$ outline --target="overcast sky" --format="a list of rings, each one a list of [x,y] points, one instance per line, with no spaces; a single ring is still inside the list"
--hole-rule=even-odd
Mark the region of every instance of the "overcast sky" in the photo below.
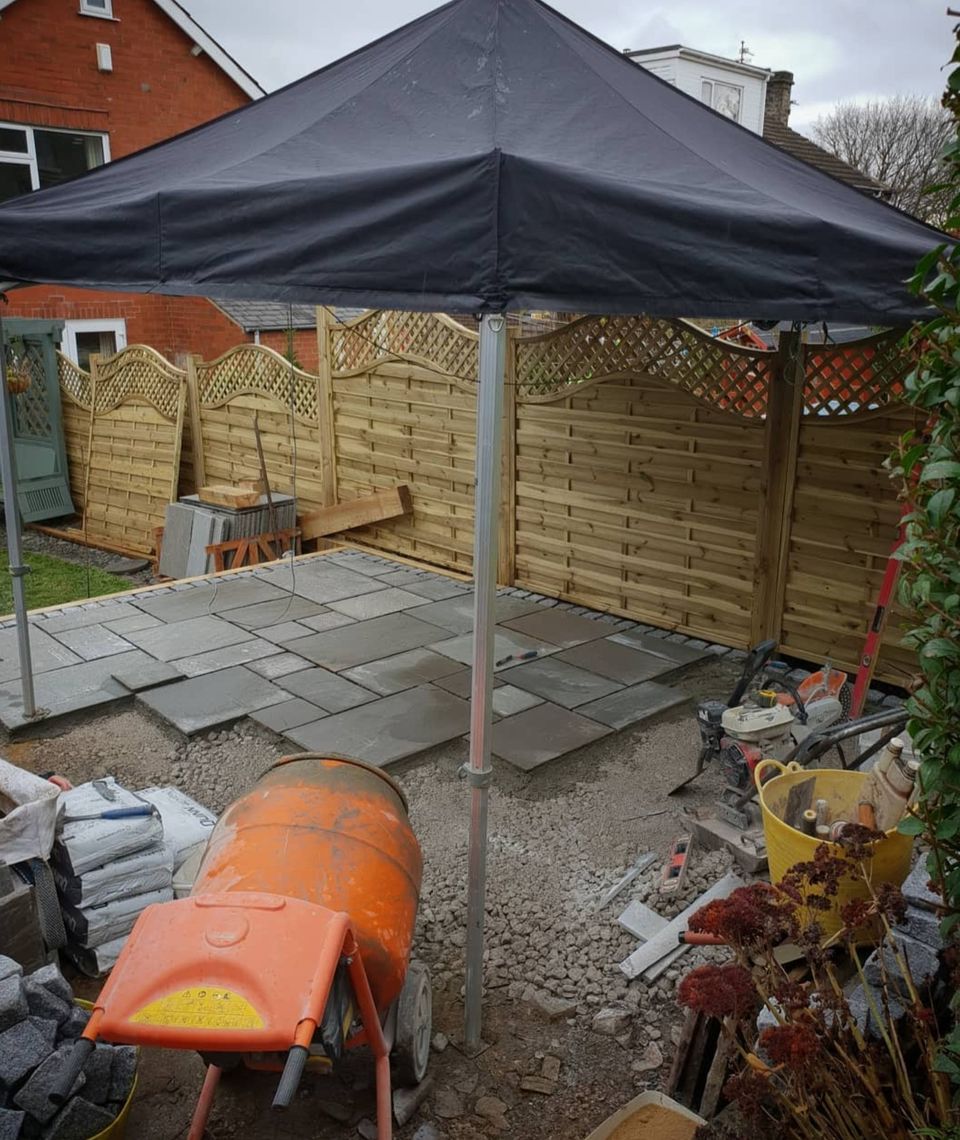
[[[947,0],[760,0],[553,0],[554,7],[618,49],[636,49],[676,43],[730,57],[736,56],[742,39],[753,52],[751,62],[763,67],[793,71],[796,78],[791,124],[801,129],[841,100],[862,100],[902,93],[939,94],[943,84],[941,68],[952,48],[951,21],[945,14]],[[270,0],[183,0],[185,8],[269,91],[319,68],[439,5],[431,0]]]

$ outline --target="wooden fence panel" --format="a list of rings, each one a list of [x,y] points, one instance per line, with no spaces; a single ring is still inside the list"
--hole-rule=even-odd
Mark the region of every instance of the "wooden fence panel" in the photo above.
[[[85,505],[91,400],[90,374],[81,369],[59,351],[57,357],[61,396],[61,401],[71,496],[77,514],[83,514]]]

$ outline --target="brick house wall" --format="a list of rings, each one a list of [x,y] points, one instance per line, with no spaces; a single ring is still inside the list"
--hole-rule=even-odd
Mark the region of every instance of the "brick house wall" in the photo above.
[[[109,135],[110,158],[116,159],[251,102],[250,97],[207,53],[193,54],[194,42],[151,0],[113,0],[113,20],[80,14],[78,0],[15,0],[0,13],[0,122],[101,132]],[[186,352],[198,352],[209,360],[249,337],[219,309],[204,299],[106,293],[57,287],[34,287],[11,291],[5,315],[76,320],[125,319],[127,343],[147,343],[172,360],[181,362]],[[96,44],[108,44],[112,52],[113,71],[98,71]]]

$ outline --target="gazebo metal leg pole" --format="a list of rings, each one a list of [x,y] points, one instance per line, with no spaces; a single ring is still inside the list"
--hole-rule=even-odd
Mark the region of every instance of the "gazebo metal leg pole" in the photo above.
[[[0,478],[2,478],[9,571],[11,578],[18,642],[18,649],[24,717],[29,718],[35,715],[35,699],[24,578],[28,570],[22,563],[16,469],[14,452],[12,410],[10,396],[7,386],[6,356],[3,337],[2,321],[0,321],[0,441]]]
[[[476,465],[473,577],[475,590],[472,678],[470,761],[465,772],[471,785],[471,811],[468,878],[464,1045],[469,1051],[478,1049],[481,1037],[488,797],[493,772],[490,764],[496,584],[498,557],[498,526],[504,369],[506,345],[506,317],[498,314],[486,314],[482,317],[479,346],[479,386],[477,406]]]

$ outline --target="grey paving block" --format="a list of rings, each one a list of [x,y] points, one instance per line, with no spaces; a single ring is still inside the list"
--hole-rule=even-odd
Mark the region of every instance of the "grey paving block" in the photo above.
[[[938,949],[942,948],[943,942],[940,928],[941,921],[938,915],[932,911],[913,906],[909,906],[903,923],[896,928],[910,937],[931,947]]]
[[[532,771],[544,764],[610,734],[611,729],[552,703],[546,702],[533,708],[501,720],[492,727],[491,744],[493,753],[523,771]]]
[[[84,603],[78,603],[65,607],[61,613],[45,618],[43,625],[44,631],[51,634],[70,629],[77,629],[89,625],[100,624],[109,625],[112,629],[114,622],[140,617],[140,611],[130,602],[107,602],[94,606]]]
[[[433,683],[456,696],[466,699],[471,698],[472,686],[472,670],[468,668],[460,670],[448,676],[436,679]],[[493,685],[495,690],[503,686],[503,681],[495,676]]]
[[[642,682],[578,707],[580,714],[608,725],[615,729],[620,730],[689,701],[689,696],[681,691],[656,682]]]
[[[198,676],[237,665],[244,665],[282,653],[282,648],[273,643],[251,635],[251,639],[199,654],[176,659],[172,664],[185,676]]]
[[[282,652],[274,656],[267,657],[257,661],[250,662],[247,667],[267,679],[276,679],[303,670],[313,667],[313,663],[292,653]]]
[[[293,728],[321,719],[327,711],[301,698],[294,699],[250,713],[251,720],[276,733],[282,734]]]
[[[288,699],[287,693],[242,666],[236,666],[140,693],[137,698],[139,702],[188,736],[229,724],[255,711]]]
[[[401,568],[401,564],[357,551],[342,551],[327,555],[322,561],[318,560],[319,564],[342,566],[355,572],[373,577]]]
[[[926,865],[926,857],[921,855],[902,886],[902,893],[909,903],[915,906],[931,910],[936,910],[944,905],[942,897],[928,888],[927,884],[930,878],[929,872]]]
[[[57,1038],[61,1027],[56,1020],[38,1017],[31,1015],[28,1019],[29,1024],[33,1025],[44,1038],[47,1043],[50,1053],[54,1050]],[[71,1011],[75,1007],[71,1007]]]
[[[462,735],[469,728],[469,703],[429,685],[384,698],[369,705],[294,729],[287,733],[288,738],[308,750],[330,751],[353,757],[382,767]]]
[[[313,632],[325,632],[329,630],[342,628],[345,626],[354,624],[354,619],[332,610],[325,609],[322,613],[300,619],[299,624],[309,627]]]
[[[136,692],[182,679],[184,675],[178,668],[169,663],[152,660],[143,663],[116,670],[112,675],[113,679],[129,691]]]
[[[553,608],[540,610],[502,623],[507,627],[529,636],[562,648],[568,648],[603,637],[609,631],[604,623]]]
[[[82,659],[46,632],[35,627],[30,630],[32,665],[35,673],[46,672],[81,663]],[[17,644],[17,634],[15,628],[0,630],[0,683],[18,678],[20,674]]]
[[[93,660],[122,653],[131,649],[131,643],[99,623],[75,629],[61,631],[56,634],[56,639],[83,660]]]
[[[69,1017],[72,1007],[71,1003],[67,1001],[41,984],[28,977],[23,980],[23,990],[31,1016],[47,1020],[53,1020],[60,1024],[64,1023]]]
[[[582,705],[615,692],[622,687],[619,683],[552,657],[546,657],[511,668],[505,677],[508,683],[569,709]]]
[[[319,615],[327,612],[324,606],[305,598],[285,593],[283,597],[273,601],[262,602],[255,605],[232,609],[228,618],[232,623],[248,629],[256,630],[262,627],[268,627],[289,621],[299,621],[304,618]]]
[[[121,634],[149,628],[162,624],[161,620],[148,614],[136,611],[132,616],[124,617],[114,621],[103,622],[104,627],[116,633]]]
[[[25,1112],[0,1107],[0,1140],[16,1140],[20,1137],[25,1118]]]
[[[289,595],[279,586],[251,577],[229,577],[211,579],[190,589],[156,595],[150,594],[135,598],[139,609],[165,622],[182,622],[196,617],[209,616],[235,609],[243,609],[265,602],[285,602]]]
[[[14,974],[0,981],[0,1032],[8,1029],[29,1016],[28,997],[23,980]]]
[[[57,1112],[57,1107],[50,1099],[51,1092],[55,1090],[62,1070],[70,1054],[75,1047],[74,1041],[63,1045],[40,1064],[13,1098],[15,1104],[41,1123],[47,1123]],[[81,1071],[71,1089],[70,1096],[78,1093],[86,1084],[86,1076]]]
[[[295,621],[286,621],[277,625],[259,628],[256,632],[257,636],[280,645],[286,642],[309,636],[312,632],[310,628]]]
[[[499,670],[513,669],[519,667],[518,659],[524,654],[534,653],[538,656],[545,656],[557,652],[556,647],[502,627],[497,627],[494,636],[494,658],[495,668]],[[463,664],[472,664],[474,642],[472,633],[467,633],[434,643],[430,648]]]
[[[280,683],[283,689],[316,705],[325,712],[339,713],[377,699],[376,694],[326,669],[314,667],[304,671],[297,672],[283,679]]]
[[[136,1074],[137,1063],[136,1050],[130,1046],[122,1045],[115,1048],[113,1053],[110,1090],[108,1098],[110,1102],[124,1102],[129,1094]]]
[[[668,925],[669,921],[637,899],[633,899],[619,916],[617,920],[619,925],[635,936],[643,941],[648,941]]]
[[[29,980],[34,983],[43,986],[69,1004],[73,1002],[74,998],[72,988],[55,964],[48,964],[30,973]]]
[[[653,679],[675,670],[677,666],[663,657],[628,647],[609,638],[604,638],[557,653],[558,659],[627,685]]]
[[[329,602],[329,608],[360,621],[421,606],[428,604],[426,599],[415,593],[394,587],[389,587],[376,592]]]
[[[436,626],[405,613],[396,613],[353,624],[345,628],[316,633],[307,638],[287,643],[286,648],[327,668],[338,671],[438,641],[444,633]]]
[[[210,545],[222,542],[227,532],[228,521],[225,516],[200,509],[193,509],[193,522],[185,576],[190,577],[205,574],[213,569],[212,556],[207,554],[206,548]]]
[[[161,545],[159,567],[161,575],[175,579],[186,577],[193,522],[194,509],[178,503],[167,504],[165,513],[163,541]]]
[[[456,635],[470,632],[473,627],[474,598],[472,590],[467,593],[423,606],[417,609],[417,617],[448,630]],[[498,595],[495,604],[495,618],[498,623],[514,619],[541,609],[537,602],[508,595]]]
[[[49,1052],[45,1036],[29,1021],[21,1021],[0,1034],[0,1087],[10,1089],[17,1085],[25,1076],[48,1056]]]
[[[164,661],[172,661],[186,657],[199,648],[209,651],[251,639],[253,635],[249,631],[233,625],[222,618],[214,616],[199,616],[158,627],[129,633],[127,638],[154,658]],[[190,596],[189,595],[174,595],[174,599]]]
[[[507,683],[494,690],[492,697],[492,705],[494,714],[501,717],[508,717],[540,704],[543,699],[535,694],[516,687]]]
[[[388,588],[375,579],[337,564],[322,565],[326,560],[317,559],[304,563],[297,563],[293,570],[288,567],[278,567],[270,576],[269,582],[290,592],[292,588],[297,595],[322,605],[334,601]]]
[[[342,675],[376,693],[385,696],[406,690],[460,671],[459,663],[427,649],[418,648],[386,658],[366,663],[345,671]]]
[[[441,575],[418,570],[406,569],[392,572],[378,577],[378,581],[391,586],[395,586],[416,594],[427,600],[436,601],[469,593],[472,587],[467,583]]]
[[[90,1012],[79,1007],[75,1006],[72,1011],[70,1017],[60,1028],[60,1033],[63,1038],[68,1039],[74,1039],[81,1036],[90,1018]]]
[[[101,1106],[95,1105],[77,1095],[51,1121],[43,1140],[85,1140],[105,1130],[114,1120],[113,1114]]]
[[[83,1074],[86,1079],[84,1090],[84,1098],[95,1104],[103,1105],[109,1098],[113,1057],[114,1050],[111,1045],[97,1042],[93,1052],[84,1066]]]
[[[5,955],[0,954],[0,981],[12,976],[20,977],[23,973],[23,969],[19,962]]]

